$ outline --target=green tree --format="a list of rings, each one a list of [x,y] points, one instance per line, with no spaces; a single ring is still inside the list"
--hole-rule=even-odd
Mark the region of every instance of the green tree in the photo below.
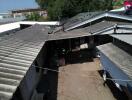
[[[125,0],[113,0],[112,5],[115,6],[122,6],[124,1]]]
[[[48,6],[48,0],[36,0],[36,1],[41,8],[47,8]]]
[[[35,13],[32,13],[26,16],[27,20],[36,21],[38,21],[40,19],[40,15],[39,14],[34,12]]]
[[[71,17],[77,14],[82,12],[95,11],[99,11],[112,9],[112,1],[114,0],[36,0],[36,1],[40,6],[41,8],[45,8],[49,11],[48,12],[49,19],[53,20],[57,20],[67,17]]]

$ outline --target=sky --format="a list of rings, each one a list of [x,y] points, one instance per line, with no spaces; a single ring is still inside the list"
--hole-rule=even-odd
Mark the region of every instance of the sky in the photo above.
[[[36,0],[0,0],[0,13],[10,12],[8,11],[12,10],[17,9],[32,8],[37,8],[38,6],[35,1]]]

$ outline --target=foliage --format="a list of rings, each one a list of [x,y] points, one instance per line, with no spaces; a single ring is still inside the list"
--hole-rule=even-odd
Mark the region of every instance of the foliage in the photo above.
[[[36,0],[36,2],[41,6],[39,7],[44,8],[48,10],[48,13],[49,19],[54,20],[59,20],[63,18],[71,17],[77,14],[82,12],[95,11],[99,11],[112,9],[112,1],[114,0]]]
[[[36,0],[36,1],[41,8],[47,8],[48,4],[48,0]]]
[[[32,13],[26,16],[27,20],[36,21],[38,21],[40,19],[40,15],[39,14],[34,12],[35,13]]]
[[[122,6],[124,1],[125,0],[114,0],[112,3],[113,6]]]

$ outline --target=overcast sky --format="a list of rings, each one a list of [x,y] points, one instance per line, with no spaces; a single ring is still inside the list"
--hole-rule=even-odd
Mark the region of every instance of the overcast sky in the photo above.
[[[18,9],[31,8],[35,8],[39,6],[35,3],[35,0],[0,0],[0,13],[8,12],[9,10]]]

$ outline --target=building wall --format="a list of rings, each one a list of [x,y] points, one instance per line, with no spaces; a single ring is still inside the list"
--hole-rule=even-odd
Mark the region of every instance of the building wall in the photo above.
[[[12,15],[14,18],[23,16],[30,15],[33,13],[38,13],[40,16],[47,17],[47,12],[45,11],[31,11],[29,12],[20,12],[12,13]]]
[[[130,45],[122,41],[115,38],[113,38],[113,44],[117,46],[128,53],[132,55],[132,45]]]
[[[20,89],[23,100],[30,100],[31,96],[36,85],[38,81],[39,77],[39,75],[37,74],[34,66],[31,66],[28,71],[26,75],[20,85]]]
[[[36,89],[38,85],[39,81],[41,81],[42,75],[43,77],[43,69],[40,69],[46,67],[46,63],[47,53],[47,43],[46,43],[40,52],[35,61],[37,62],[37,66],[40,68],[35,68],[36,72],[39,74],[37,83],[35,87],[34,88],[31,98],[31,100],[43,100],[43,94],[38,93]]]
[[[41,50],[37,57],[36,61],[37,61],[39,67],[45,67],[46,65],[45,64],[46,60],[45,60],[47,56],[47,48],[48,50],[47,45],[49,44],[45,43],[43,48]]]
[[[101,55],[100,54],[101,58],[100,58],[103,69],[107,71],[108,73],[109,71],[109,73],[113,79],[118,79],[127,80],[131,80],[118,66],[107,57],[102,53],[100,53]],[[132,82],[117,81],[116,81],[115,82],[123,86],[127,87],[129,83],[130,88],[131,86],[132,88]]]
[[[108,35],[95,35],[94,38],[95,45],[97,46],[101,45],[112,42],[112,37],[111,37]]]
[[[21,82],[20,86],[19,86],[22,97],[23,100],[33,100],[35,96],[39,94],[35,93],[36,92],[36,88],[39,81],[41,77],[42,73],[42,69],[37,70],[37,69],[36,67],[38,66],[38,67],[42,67],[44,66],[44,62],[46,55],[46,51],[44,50],[46,50],[45,46],[44,49],[43,47],[35,60],[31,66],[30,67],[24,78]],[[37,66],[35,64],[34,62],[37,62],[38,64]]]
[[[0,16],[0,19],[3,19],[3,16]]]

